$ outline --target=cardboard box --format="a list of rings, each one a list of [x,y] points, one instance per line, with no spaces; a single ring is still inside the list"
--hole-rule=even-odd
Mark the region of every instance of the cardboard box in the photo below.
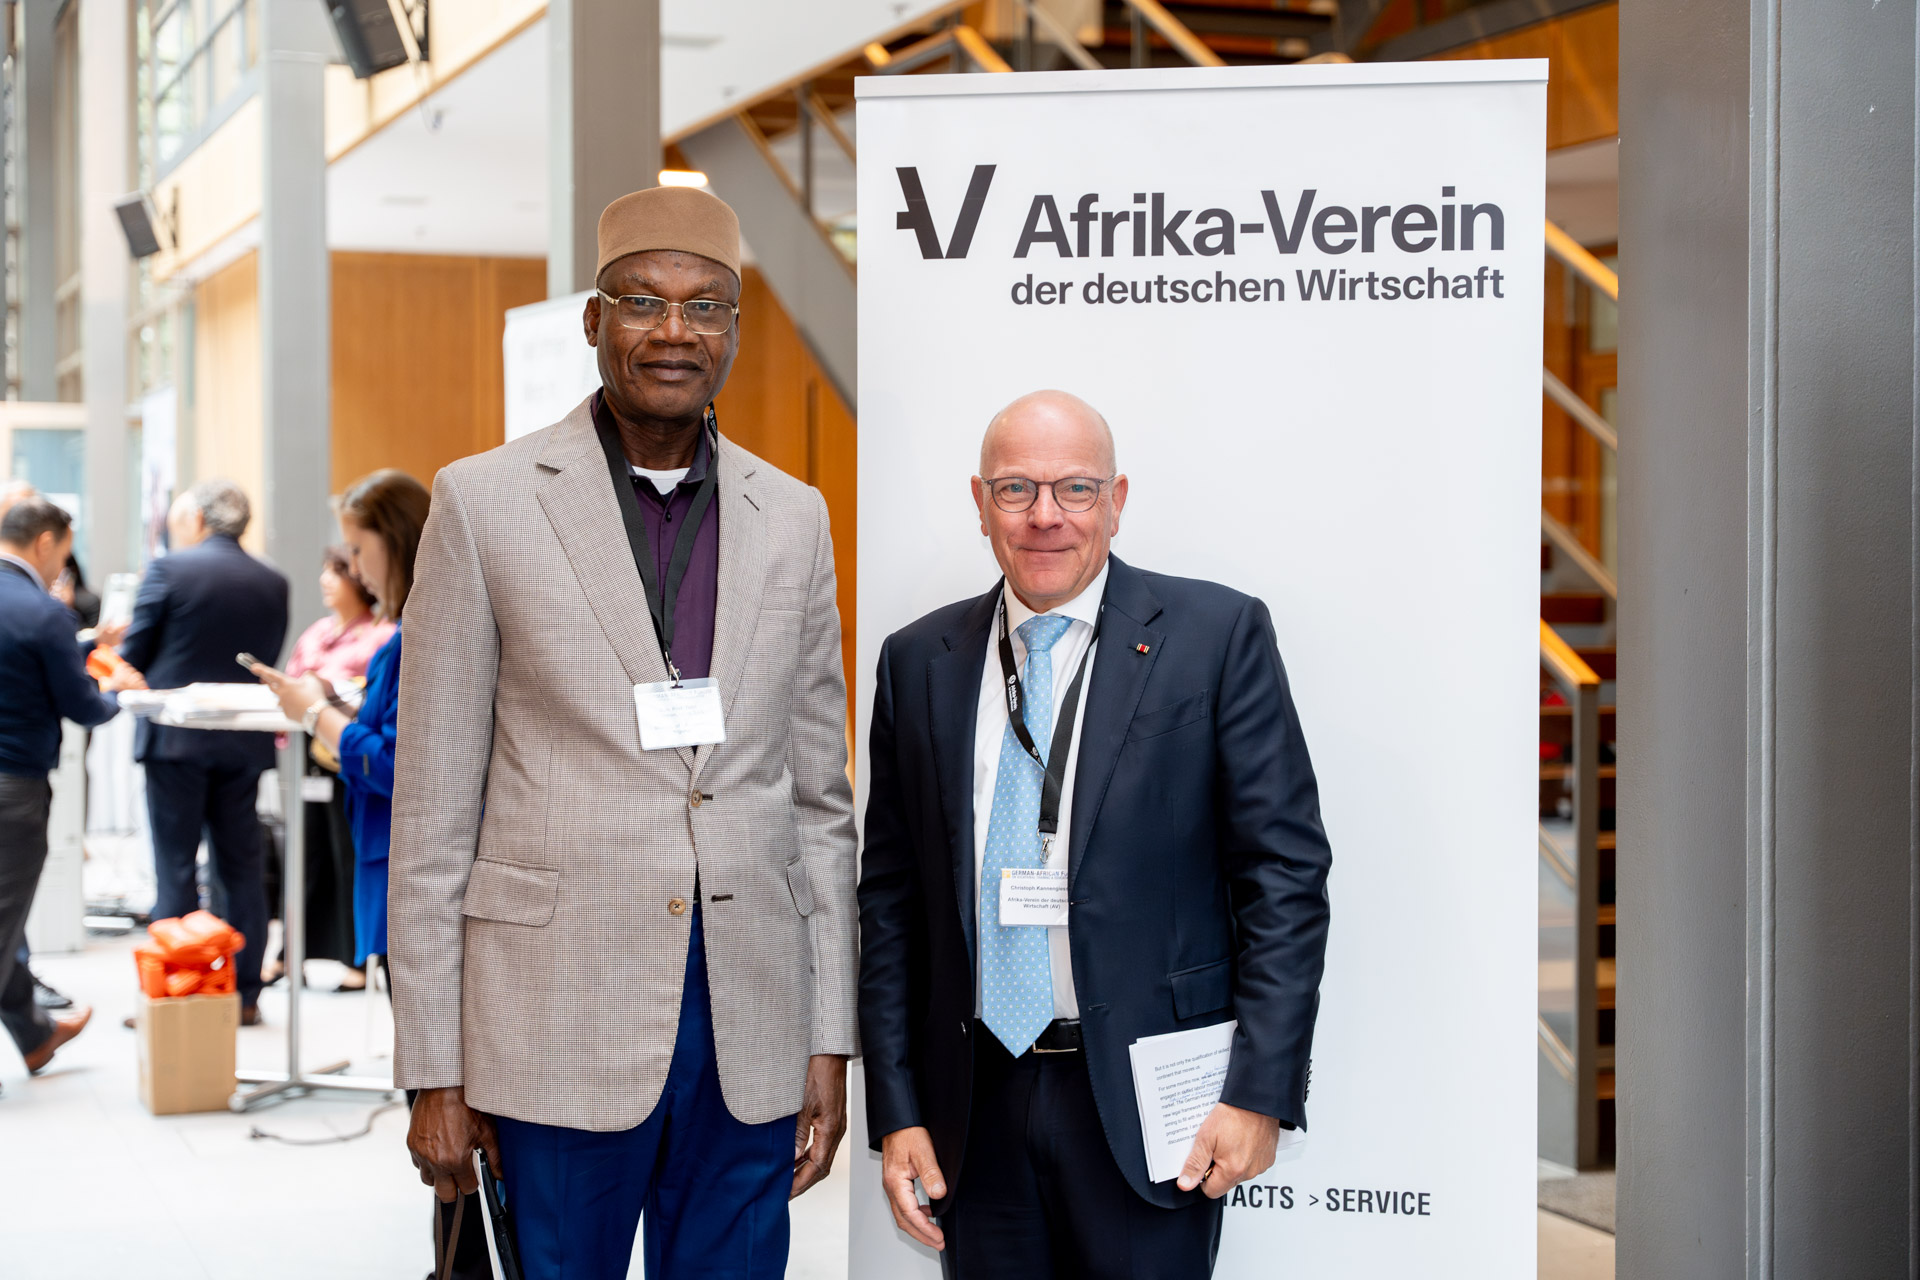
[[[155,1115],[227,1110],[236,1086],[235,1061],[240,1002],[237,993],[156,999],[140,994],[136,1012],[140,1100]]]

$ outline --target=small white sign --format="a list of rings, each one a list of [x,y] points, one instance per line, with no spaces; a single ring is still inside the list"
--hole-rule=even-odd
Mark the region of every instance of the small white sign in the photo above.
[[[634,695],[643,749],[650,751],[725,742],[724,716],[717,682],[710,678],[634,685]]]
[[[333,797],[335,780],[331,775],[322,774],[318,775],[304,775],[301,780],[301,798],[303,802],[319,804],[330,803]]]
[[[998,918],[1001,926],[1066,926],[1068,922],[1068,870],[1064,868],[1003,868],[1001,875]]]

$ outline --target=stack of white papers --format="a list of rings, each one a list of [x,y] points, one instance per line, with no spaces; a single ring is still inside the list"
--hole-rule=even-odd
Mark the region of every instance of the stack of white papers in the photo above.
[[[1219,1101],[1224,1087],[1237,1020],[1206,1027],[1143,1038],[1129,1047],[1150,1181],[1163,1182],[1177,1177],[1186,1162],[1199,1129]],[[1305,1138],[1305,1131],[1281,1129],[1277,1159],[1292,1158]]]
[[[1185,1163],[1199,1128],[1220,1098],[1227,1073],[1232,1040],[1238,1021],[1230,1021],[1206,1027],[1144,1038],[1129,1046],[1150,1181],[1161,1182],[1177,1177]]]

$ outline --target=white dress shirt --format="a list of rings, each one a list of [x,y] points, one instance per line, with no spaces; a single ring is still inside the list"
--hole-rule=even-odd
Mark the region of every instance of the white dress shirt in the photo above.
[[[1067,631],[1050,651],[1053,677],[1053,722],[1057,725],[1059,709],[1084,654],[1087,668],[1062,785],[1059,825],[1046,866],[1067,869],[1071,834],[1071,814],[1083,723],[1091,687],[1093,655],[1089,648],[1104,595],[1110,565],[1103,565],[1098,575],[1077,597],[1047,613],[1073,619]],[[1009,723],[998,651],[999,621],[997,611],[988,639],[976,720],[974,776],[974,868],[976,913],[981,894],[980,873],[985,854],[1003,740]],[[1068,926],[1048,928],[1054,1017],[1077,1020],[1080,1013],[1074,988]],[[1018,628],[1036,613],[1024,605],[1009,587],[1003,587],[1003,601],[1017,670],[1024,676],[1026,649]],[[976,1016],[982,1012],[978,976],[981,971],[976,940]]]

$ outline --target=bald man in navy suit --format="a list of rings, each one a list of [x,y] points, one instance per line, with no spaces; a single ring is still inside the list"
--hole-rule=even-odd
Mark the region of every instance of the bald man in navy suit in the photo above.
[[[1227,1192],[1272,1165],[1282,1129],[1304,1129],[1308,1068],[1327,934],[1330,849],[1320,820],[1315,776],[1265,604],[1221,585],[1139,571],[1108,552],[1128,495],[1104,418],[1065,392],[1039,392],[1013,402],[989,425],[972,494],[1005,579],[985,594],[938,610],[889,637],[878,660],[861,885],[861,1021],[869,1124],[896,1224],[936,1250],[955,1280],[1076,1277],[1189,1278],[1212,1272]],[[1150,1181],[1129,1066],[1133,1041],[1236,1020],[1225,1086],[1177,1179]],[[1013,871],[1065,873],[1066,924],[1034,923],[996,889]],[[933,1202],[916,1203],[916,1178]]]

